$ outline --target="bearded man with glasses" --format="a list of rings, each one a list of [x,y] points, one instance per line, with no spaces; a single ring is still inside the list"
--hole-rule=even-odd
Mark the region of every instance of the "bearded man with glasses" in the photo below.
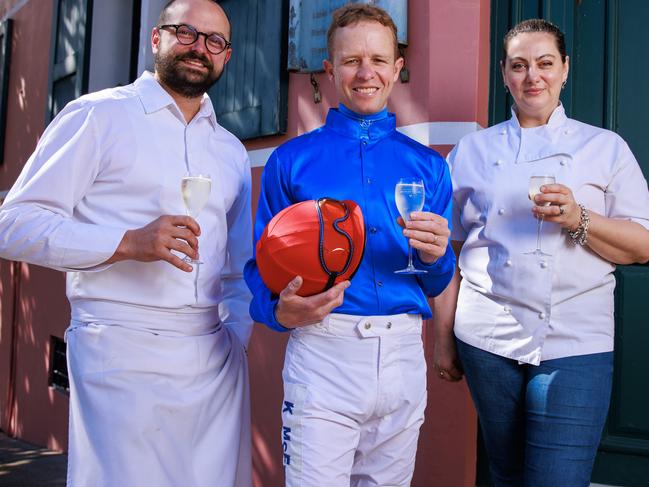
[[[172,52],[163,52],[159,50],[156,54],[156,71],[160,81],[173,90],[189,98],[195,98],[200,96],[212,86],[222,75],[223,67],[215,69],[212,61],[209,56],[202,55],[193,49],[176,55]],[[186,24],[162,24],[157,27],[158,32],[165,30],[175,33],[177,41],[183,46],[191,46],[200,41],[200,36],[204,38],[205,48],[211,55],[218,56],[225,52],[224,63],[229,59],[231,52],[231,43],[224,38],[223,34],[215,33],[209,34],[197,31],[194,26]],[[193,59],[197,65],[203,64],[209,68],[200,78],[191,79],[190,75],[194,73],[182,69],[179,65],[178,61],[188,62]]]
[[[245,349],[252,325],[247,309],[251,297],[241,276],[244,263],[251,253],[250,165],[243,144],[218,124],[207,91],[219,78],[232,53],[229,22],[221,6],[210,0],[173,0],[165,6],[150,39],[155,57],[155,73],[144,73],[134,84],[87,95],[68,104],[48,127],[0,211],[0,257],[32,263],[67,272],[67,291],[73,319],[66,333],[70,382],[69,486],[248,487],[252,484],[248,379]],[[187,173],[212,174],[214,187],[198,221],[184,213],[180,182]],[[199,258],[198,235],[203,234],[200,273],[181,258]]]

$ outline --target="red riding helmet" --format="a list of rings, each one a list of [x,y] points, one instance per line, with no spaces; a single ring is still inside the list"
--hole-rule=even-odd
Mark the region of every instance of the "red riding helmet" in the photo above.
[[[342,201],[329,198],[304,201],[287,207],[273,217],[266,227],[256,246],[256,260],[262,280],[273,293],[279,294],[293,278],[299,275],[303,278],[303,284],[297,294],[301,296],[308,296],[325,291],[337,283],[351,279],[360,265],[365,245],[365,231],[363,215],[359,206],[351,200]]]

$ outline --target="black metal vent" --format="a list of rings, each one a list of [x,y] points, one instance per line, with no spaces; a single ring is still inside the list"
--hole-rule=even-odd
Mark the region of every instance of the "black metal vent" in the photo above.
[[[51,335],[50,340],[50,349],[49,386],[65,394],[69,394],[69,384],[66,355],[66,344],[63,339]]]

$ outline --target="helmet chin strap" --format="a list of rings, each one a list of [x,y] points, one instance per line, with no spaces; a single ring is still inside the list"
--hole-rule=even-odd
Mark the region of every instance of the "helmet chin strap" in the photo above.
[[[325,197],[319,198],[316,202],[316,207],[319,223],[319,255],[321,267],[328,276],[327,282],[323,290],[323,292],[331,288],[335,283],[336,278],[340,275],[345,273],[349,267],[354,253],[354,247],[352,238],[346,231],[338,226],[348,219],[350,215],[349,209],[343,201]],[[343,216],[334,220],[333,227],[336,232],[344,236],[348,243],[349,247],[349,251],[343,269],[339,271],[331,271],[327,265],[324,256],[324,220],[322,215],[321,204],[327,201],[330,201],[341,205],[345,212]]]

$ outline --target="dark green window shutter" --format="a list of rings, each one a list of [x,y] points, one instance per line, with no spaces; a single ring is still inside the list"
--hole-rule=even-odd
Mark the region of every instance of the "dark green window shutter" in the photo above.
[[[7,101],[11,50],[12,26],[12,20],[8,19],[0,23],[0,166],[4,161],[4,149],[6,122]]]
[[[221,80],[208,92],[214,105],[219,123],[241,139],[246,139],[285,132],[287,120],[287,100],[288,74],[286,70],[287,22],[287,0],[221,0],[220,4],[228,14],[233,30],[232,35],[233,53]]]
[[[50,72],[48,106],[48,120],[50,120],[69,102],[87,92],[88,80],[88,62],[91,33],[92,17],[92,0],[54,0],[54,10],[50,62]]]

